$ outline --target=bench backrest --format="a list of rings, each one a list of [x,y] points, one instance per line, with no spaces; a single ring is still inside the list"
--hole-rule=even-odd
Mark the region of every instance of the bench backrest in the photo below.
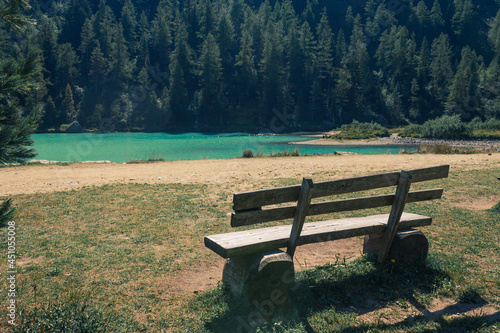
[[[301,205],[263,209],[267,206],[299,201],[301,190],[305,185],[300,185],[234,194],[233,201],[234,212],[231,217],[231,226],[235,227],[286,219],[294,218]],[[314,189],[310,195],[315,198],[395,186],[399,184],[401,172],[390,172],[381,174],[322,182],[314,183]],[[331,201],[307,204],[307,208],[303,216],[311,216],[346,211],[351,211],[393,205],[397,193],[385,195],[378,195],[366,197]],[[410,170],[405,172],[410,175],[412,183],[444,178],[448,177],[449,165]],[[406,203],[437,199],[442,196],[443,189],[431,189],[419,191],[408,192],[404,199]]]

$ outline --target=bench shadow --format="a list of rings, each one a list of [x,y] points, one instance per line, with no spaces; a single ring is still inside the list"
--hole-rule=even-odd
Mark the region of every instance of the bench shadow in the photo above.
[[[500,315],[469,316],[443,319],[443,316],[458,315],[483,306],[488,303],[478,295],[469,295],[463,302],[467,302],[466,310],[456,304],[432,313],[415,298],[424,298],[451,279],[447,274],[424,263],[413,265],[398,266],[390,264],[378,264],[367,257],[348,264],[338,264],[328,265],[297,273],[295,288],[289,292],[288,302],[277,302],[269,300],[251,301],[234,296],[226,286],[221,290],[228,310],[206,322],[204,327],[211,332],[280,332],[287,328],[302,327],[307,332],[316,332],[313,327],[318,324],[309,322],[311,317],[320,317],[326,320],[335,332],[363,332],[380,329],[402,329],[406,331],[426,331],[425,324],[431,321],[439,322],[441,332],[466,332],[493,324]],[[381,322],[359,324],[358,316],[384,308],[395,302],[402,302],[412,304],[421,314],[414,316],[410,316],[399,322],[388,324]],[[332,324],[328,316],[332,316],[339,322]]]

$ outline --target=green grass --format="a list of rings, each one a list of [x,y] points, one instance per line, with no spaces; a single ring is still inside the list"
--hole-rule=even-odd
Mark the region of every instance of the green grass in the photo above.
[[[283,151],[276,151],[270,152],[267,156],[269,157],[285,157],[296,156],[300,156],[300,152],[298,148],[296,148],[292,151],[291,151],[287,148]],[[251,149],[247,150],[243,150],[242,157],[245,158],[262,157],[266,157],[266,156],[263,152],[258,150],[255,154]]]
[[[349,263],[339,262],[297,273],[297,287],[291,294],[292,304],[270,323],[261,322],[254,308],[244,306],[222,285],[195,295],[180,294],[173,291],[178,282],[188,278],[197,267],[219,258],[204,248],[203,239],[205,235],[230,231],[227,214],[231,211],[232,189],[229,185],[133,184],[110,185],[63,192],[15,196],[13,200],[19,214],[15,218],[17,230],[18,279],[16,299],[22,310],[20,331],[31,325],[43,331],[50,322],[68,332],[77,331],[74,327],[89,327],[88,332],[96,331],[95,326],[109,332],[230,332],[241,326],[241,331],[280,332],[498,332],[500,325],[487,321],[487,316],[425,316],[409,311],[413,305],[424,309],[438,299],[445,298],[475,307],[487,305],[500,309],[500,231],[498,210],[472,210],[455,207],[465,198],[487,198],[500,196],[500,188],[496,184],[500,168],[494,164],[490,169],[466,171],[452,169],[448,179],[414,184],[414,188],[444,187],[444,199],[432,202],[409,204],[406,211],[433,216],[434,224],[422,229],[430,241],[429,257],[425,264],[418,266],[379,265],[366,255]],[[270,186],[290,185],[297,182],[290,179],[275,179]],[[2,236],[0,246],[6,249],[6,239]],[[0,315],[6,317],[6,307],[1,307]],[[372,313],[371,319],[363,318],[362,313]],[[370,212],[356,212],[348,215],[362,215]],[[1,286],[6,291],[6,280],[2,279]],[[3,261],[0,267],[5,273],[6,265]]]

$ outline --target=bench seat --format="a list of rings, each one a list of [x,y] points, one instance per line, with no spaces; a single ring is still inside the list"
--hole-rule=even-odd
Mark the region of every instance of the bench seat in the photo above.
[[[279,226],[207,236],[204,238],[205,246],[212,250],[224,258],[258,253],[287,247],[289,242],[292,225]],[[386,228],[389,214],[379,214],[377,215],[365,216],[357,218],[347,218],[315,222],[305,223],[301,232],[298,244],[300,245],[365,235],[368,234],[378,234],[383,233]],[[398,230],[430,225],[433,218],[425,216],[409,213],[403,213],[400,221],[398,225]]]

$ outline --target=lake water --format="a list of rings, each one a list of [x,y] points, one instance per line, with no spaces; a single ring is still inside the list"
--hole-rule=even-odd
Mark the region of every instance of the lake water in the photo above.
[[[132,160],[156,158],[162,158],[166,160],[188,160],[232,158],[241,157],[244,150],[252,149],[255,154],[258,150],[266,155],[272,152],[299,149],[301,154],[332,154],[336,151],[347,151],[362,154],[396,154],[403,148],[399,147],[375,146],[364,147],[360,146],[312,146],[292,145],[287,143],[312,139],[296,136],[274,135],[224,134],[201,134],[197,133],[177,134],[155,133],[116,133],[94,134],[89,133],[75,134],[36,134],[32,135],[38,155],[36,159],[59,161],[88,161],[109,160],[113,162],[126,162]]]

